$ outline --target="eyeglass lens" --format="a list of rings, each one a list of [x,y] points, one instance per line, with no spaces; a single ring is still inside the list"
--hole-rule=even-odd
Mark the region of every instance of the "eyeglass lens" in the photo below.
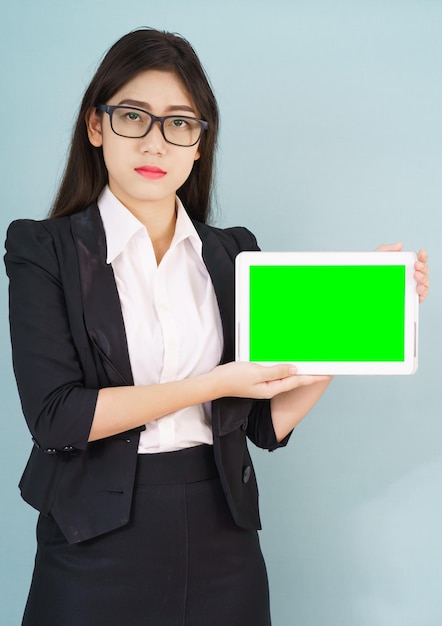
[[[114,109],[112,117],[112,125],[114,132],[125,137],[136,138],[144,137],[152,123],[151,115],[145,111],[131,108],[122,107],[118,107]],[[192,118],[184,116],[167,116],[162,125],[164,135],[167,141],[177,145],[186,146],[190,146],[196,143],[201,135],[202,129],[200,123]]]

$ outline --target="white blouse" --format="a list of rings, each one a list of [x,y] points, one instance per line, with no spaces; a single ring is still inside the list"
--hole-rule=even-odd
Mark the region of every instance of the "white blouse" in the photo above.
[[[135,385],[149,385],[179,380],[208,372],[219,364],[223,348],[222,326],[217,302],[212,282],[202,258],[202,243],[190,219],[178,198],[176,229],[170,246],[158,266],[152,243],[145,227],[113,194],[107,185],[97,200],[107,240],[107,262],[112,265],[121,304],[133,377]],[[210,403],[185,408],[148,423],[140,438],[139,453],[151,453],[172,451],[204,443],[213,444]]]

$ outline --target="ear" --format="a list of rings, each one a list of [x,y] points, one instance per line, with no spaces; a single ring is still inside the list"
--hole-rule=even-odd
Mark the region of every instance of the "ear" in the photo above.
[[[94,147],[98,147],[102,146],[103,142],[102,131],[102,116],[98,113],[95,107],[88,110],[86,114],[85,119],[89,141]]]
[[[200,158],[201,154],[199,150],[198,149],[194,157],[194,161],[198,160]]]

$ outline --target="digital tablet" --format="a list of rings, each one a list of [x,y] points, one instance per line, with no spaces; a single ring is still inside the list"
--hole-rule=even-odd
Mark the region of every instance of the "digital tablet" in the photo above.
[[[256,362],[265,365],[280,363],[292,363],[297,366],[299,374],[413,374],[417,367],[418,325],[418,298],[414,276],[415,253],[409,252],[242,252],[236,258],[235,278],[236,360]]]

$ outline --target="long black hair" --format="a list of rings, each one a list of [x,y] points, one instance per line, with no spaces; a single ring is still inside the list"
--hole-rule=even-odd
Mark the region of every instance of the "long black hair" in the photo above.
[[[200,157],[194,164],[188,179],[177,192],[191,217],[206,223],[209,214],[216,143],[219,123],[218,109],[215,97],[203,68],[194,50],[187,40],[178,35],[149,28],[142,28],[131,32],[119,39],[106,54],[84,95],[75,126],[64,174],[49,217],[67,216],[80,211],[96,200],[109,178],[103,156],[102,148],[92,146],[88,138],[85,118],[91,109],[101,103],[105,103],[130,80],[143,71],[150,69],[172,71],[181,81],[189,93],[202,119],[208,122],[208,129],[202,136],[199,147]]]

